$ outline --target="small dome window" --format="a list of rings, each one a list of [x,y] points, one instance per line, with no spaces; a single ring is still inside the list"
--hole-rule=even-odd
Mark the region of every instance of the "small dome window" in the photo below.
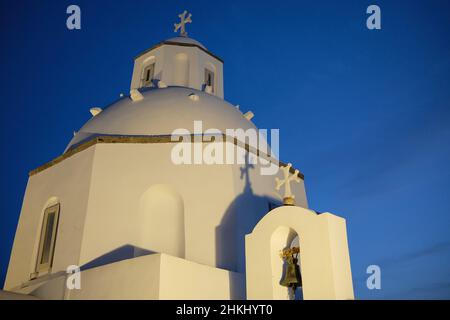
[[[148,64],[150,65],[145,66],[142,76],[142,83],[141,87],[151,87],[154,76],[155,63]]]
[[[215,90],[214,85],[214,72],[210,70],[207,68],[205,68],[205,77],[204,81],[205,87],[205,92],[210,93],[214,93]]]

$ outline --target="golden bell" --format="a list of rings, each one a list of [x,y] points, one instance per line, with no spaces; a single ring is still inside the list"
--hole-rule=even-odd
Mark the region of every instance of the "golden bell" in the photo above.
[[[280,285],[288,287],[293,287],[295,291],[296,287],[302,287],[302,280],[298,263],[298,259],[293,257],[294,256],[287,256],[286,259],[284,276],[282,278],[280,282]]]

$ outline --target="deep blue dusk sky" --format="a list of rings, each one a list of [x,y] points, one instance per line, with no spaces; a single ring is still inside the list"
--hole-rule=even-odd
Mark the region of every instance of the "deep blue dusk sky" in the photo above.
[[[356,298],[373,299],[450,298],[450,2],[445,0],[421,1],[323,1],[170,1],[166,0],[140,1],[29,1],[3,0],[0,5],[1,121],[1,144],[0,287],[4,279],[29,171],[61,154],[72,136],[90,117],[89,108],[96,106],[104,107],[129,90],[134,56],[162,40],[175,36],[173,26],[178,14],[186,9],[192,12],[193,23],[188,26],[189,35],[200,41],[211,51],[224,59],[225,99],[255,113],[254,123],[261,128],[280,128],[281,160],[291,162],[304,173],[310,208],[319,211],[328,211],[346,218]],[[82,13],[82,31],[69,31],[66,27],[66,7],[71,4],[80,5]],[[382,290],[368,290],[365,285],[366,267],[373,264],[380,265],[382,272]],[[371,4],[380,5],[382,14],[382,31],[366,29],[366,8]]]

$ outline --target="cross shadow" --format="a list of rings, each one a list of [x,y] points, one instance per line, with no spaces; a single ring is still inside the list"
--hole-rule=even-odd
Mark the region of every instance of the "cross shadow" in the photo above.
[[[279,200],[271,197],[255,195],[251,182],[252,170],[256,167],[250,161],[248,152],[245,159],[245,164],[240,168],[240,179],[244,181],[244,186],[242,191],[233,201],[226,210],[224,215],[220,223],[216,228],[216,267],[240,273],[245,275],[245,235],[251,233],[253,229],[265,214],[266,215],[274,204],[281,204]],[[230,285],[231,297],[239,298],[243,294],[245,298],[245,276],[244,283],[239,283],[230,278]]]

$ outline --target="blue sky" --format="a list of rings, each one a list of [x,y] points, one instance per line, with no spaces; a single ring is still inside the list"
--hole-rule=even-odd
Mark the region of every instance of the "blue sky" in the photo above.
[[[422,1],[230,1],[224,2],[206,1],[17,1],[7,0],[0,3],[1,123],[1,142],[0,285],[4,279],[29,171],[61,154],[72,136],[90,117],[89,107],[107,105],[129,90],[134,56],[160,41],[175,36],[172,29],[178,13],[187,8],[192,14],[193,23],[188,26],[189,35],[201,42],[224,60],[225,99],[255,113],[254,122],[261,128],[280,128],[281,159],[292,163],[304,173],[310,207],[318,211],[329,211],[346,218],[356,298],[385,299],[450,298],[450,102],[450,2],[444,0]],[[82,12],[82,30],[70,32],[66,27],[66,7],[78,3]],[[382,290],[368,290],[365,285],[366,267],[373,264],[380,265],[382,273]],[[382,30],[366,29],[366,8],[371,4],[380,5],[382,17]]]

